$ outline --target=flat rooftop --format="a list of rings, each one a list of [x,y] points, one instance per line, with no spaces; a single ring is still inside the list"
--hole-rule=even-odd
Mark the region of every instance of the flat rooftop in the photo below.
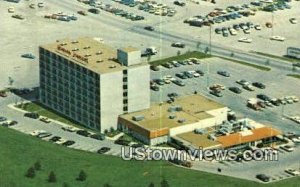
[[[279,130],[269,127],[264,126],[266,127],[257,128],[252,130],[242,131],[237,133],[221,136],[217,138],[217,141],[221,143],[224,148],[230,147],[232,146],[241,144],[255,141],[279,135],[282,133]]]
[[[171,104],[165,102],[160,104],[160,103],[152,105],[149,109],[144,110],[123,115],[121,115],[121,118],[125,119],[136,125],[140,126],[145,129],[152,131],[152,130],[156,130],[164,128],[172,128],[197,122],[201,120],[213,117],[213,116],[207,113],[207,111],[226,107],[211,100],[199,95],[192,95],[178,98]],[[142,116],[145,118],[140,121],[134,121],[132,118],[135,116]],[[170,111],[169,108],[180,107],[183,109],[180,111]],[[174,116],[175,118],[171,120],[170,116]],[[180,119],[182,122],[178,122]]]
[[[208,134],[197,134],[193,132],[186,132],[188,133],[184,133],[176,135],[180,140],[184,140],[185,142],[193,145],[194,147],[199,148],[205,148],[221,146],[222,145],[218,142],[213,140],[208,139]]]
[[[81,38],[73,40],[70,39],[58,40],[54,43],[40,46],[41,47],[54,53],[62,56],[73,62],[82,66],[96,73],[101,74],[118,71],[125,69],[126,67],[121,65],[117,60],[117,50],[112,48],[105,44],[92,38]],[[132,47],[128,47],[128,50],[132,50],[136,49]]]

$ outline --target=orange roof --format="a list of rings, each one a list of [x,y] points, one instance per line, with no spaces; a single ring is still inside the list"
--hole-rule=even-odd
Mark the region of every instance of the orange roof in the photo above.
[[[221,143],[224,148],[245,143],[251,142],[259,140],[270,137],[276,136],[282,133],[279,131],[270,127],[261,127],[263,128],[258,128],[251,130],[249,134],[246,134],[245,132],[244,136],[241,132],[227,135],[218,137],[217,140],[218,141]]]

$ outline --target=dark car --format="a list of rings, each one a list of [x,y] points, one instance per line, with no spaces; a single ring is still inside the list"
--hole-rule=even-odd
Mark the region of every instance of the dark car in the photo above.
[[[243,93],[242,92],[242,90],[240,88],[236,87],[229,87],[229,90],[237,94]]]
[[[87,137],[91,135],[92,134],[85,130],[79,130],[76,132],[79,136],[80,135]]]
[[[201,77],[202,76],[204,75],[204,72],[200,70],[196,70],[196,73],[199,73]]]
[[[185,2],[179,1],[174,1],[174,4],[180,6],[185,6],[186,5]]]
[[[101,134],[92,134],[94,135],[90,135],[91,138],[99,140],[105,140],[105,135]]]
[[[35,56],[33,54],[29,53],[21,55],[21,57],[25,58],[34,59],[35,59]]]
[[[193,78],[195,76],[193,74],[187,71],[183,72],[183,74],[188,78]]]
[[[95,8],[92,8],[88,10],[90,13],[99,14],[101,12],[99,10]]]
[[[185,86],[185,83],[180,80],[174,80],[173,83],[179,86]]]
[[[174,92],[173,93],[169,93],[168,96],[169,97],[178,97],[178,94]]]
[[[184,74],[182,73],[179,73],[175,74],[176,76],[182,79],[187,79],[188,77]]]
[[[144,26],[144,29],[150,31],[154,31],[155,30],[154,27],[150,26],[146,26],[145,28]]]
[[[158,66],[154,66],[152,65],[151,64],[150,69],[154,71],[159,71],[159,67]]]
[[[40,118],[39,117],[39,114],[35,113],[25,113],[24,116],[25,117],[36,119]]]
[[[257,98],[262,100],[265,101],[271,101],[271,100],[267,95],[263,94],[259,94],[258,93]]]
[[[223,96],[221,92],[216,90],[211,90],[210,93],[211,94],[218,97],[222,97]]]
[[[256,178],[264,182],[269,182],[270,181],[270,177],[264,174],[258,174],[257,173]]]
[[[263,83],[257,82],[253,82],[252,85],[256,87],[261,89],[265,89],[266,87]]]
[[[103,154],[109,151],[111,148],[107,147],[104,147],[100,148],[97,152],[97,153],[102,154]]]
[[[7,127],[12,126],[18,124],[18,122],[16,121],[8,121],[10,122],[6,122],[2,124],[3,126]]]
[[[131,147],[136,148],[144,147],[144,145],[140,143],[136,143],[136,144],[131,145]]]
[[[127,146],[130,144],[130,141],[119,139],[114,142],[116,144]]]
[[[185,48],[185,44],[178,42],[174,43],[172,43],[171,46],[174,47],[181,48]]]
[[[5,117],[0,116],[0,122],[6,121],[8,119]]]
[[[218,74],[226,77],[230,77],[230,73],[229,73],[226,71],[217,71]]]
[[[49,141],[54,142],[55,142],[61,139],[61,137],[57,136],[52,137]]]
[[[76,143],[74,142],[76,141],[68,140],[67,141],[62,144],[62,145],[66,146],[70,146]]]

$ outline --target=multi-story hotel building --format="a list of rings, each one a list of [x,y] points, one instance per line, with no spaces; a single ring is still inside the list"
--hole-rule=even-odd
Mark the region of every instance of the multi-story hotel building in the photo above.
[[[146,109],[150,107],[150,93],[149,88],[150,74],[149,65],[140,61],[141,51],[131,47],[116,50],[92,38],[83,38],[75,40],[70,39],[57,41],[52,44],[40,46],[39,50],[40,70],[40,102],[50,108],[89,128],[96,129],[101,132],[112,127],[117,129],[117,121],[119,115],[141,110]]]

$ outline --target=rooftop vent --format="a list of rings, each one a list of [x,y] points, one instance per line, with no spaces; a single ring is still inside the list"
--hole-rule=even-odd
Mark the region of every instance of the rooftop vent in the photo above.
[[[96,55],[100,55],[104,53],[102,51],[98,51],[96,54]]]
[[[95,62],[99,63],[103,62],[103,60],[98,60]]]
[[[83,56],[88,57],[92,55],[90,54],[87,54]]]
[[[90,49],[92,47],[88,46],[85,46],[84,49]]]
[[[109,68],[116,68],[116,65],[110,65]]]
[[[134,116],[133,115],[132,120],[137,121],[141,121],[145,118],[144,117],[143,115],[136,115],[138,116]]]
[[[68,44],[67,43],[62,43],[59,45],[63,46]]]
[[[71,50],[73,51],[78,51],[79,49],[78,48],[74,48],[74,49]]]

